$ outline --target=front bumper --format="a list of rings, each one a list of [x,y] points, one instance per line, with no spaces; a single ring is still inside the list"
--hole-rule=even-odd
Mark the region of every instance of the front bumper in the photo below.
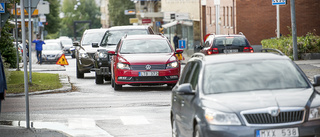
[[[110,67],[101,67],[99,68],[94,68],[95,71],[97,75],[111,76],[109,75],[111,75],[109,68]]]
[[[271,126],[273,127],[267,126],[224,126],[210,125],[204,124],[200,125],[201,127],[201,131],[203,135],[203,137],[251,137],[261,137],[256,135],[256,131],[258,130],[265,129],[274,129],[293,128],[298,128],[299,133],[299,137],[320,137],[320,120],[316,120],[314,121],[310,121],[303,123],[294,125],[284,126]]]
[[[118,69],[115,73],[115,82],[118,84],[123,85],[128,84],[132,85],[137,84],[176,84],[179,78],[180,74],[180,69],[178,68],[174,68],[176,69],[155,70],[151,70],[154,71],[158,71],[159,76],[139,76],[139,72],[147,72],[149,71],[141,70],[122,70]]]

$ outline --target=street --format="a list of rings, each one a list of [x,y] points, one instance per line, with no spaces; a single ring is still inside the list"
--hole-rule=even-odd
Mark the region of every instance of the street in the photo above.
[[[158,137],[171,136],[170,113],[170,97],[171,91],[164,86],[138,87],[124,86],[123,91],[114,91],[109,82],[102,85],[96,85],[94,81],[95,76],[93,72],[89,73],[85,73],[85,79],[77,79],[75,75],[75,60],[68,56],[67,57],[69,65],[65,67],[65,71],[40,71],[44,73],[58,73],[68,75],[73,86],[77,89],[72,92],[48,94],[36,95],[29,96],[30,112],[30,120],[35,128],[45,128],[62,131],[72,136],[112,136],[121,137],[129,136],[150,137],[148,136]],[[25,97],[9,97],[3,103],[3,109],[0,121],[9,121],[20,122],[21,126],[26,125],[21,123],[25,122]],[[54,64],[45,64],[42,66],[49,65],[56,65]]]

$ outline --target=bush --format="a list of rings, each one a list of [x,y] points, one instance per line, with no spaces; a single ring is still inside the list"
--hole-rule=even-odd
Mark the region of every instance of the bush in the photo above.
[[[320,53],[320,36],[318,36],[310,32],[305,35],[307,36],[297,37],[298,58],[299,57],[300,58],[302,53]],[[293,51],[292,36],[282,36],[282,37],[274,39],[265,39],[261,41],[263,49],[264,48],[271,48],[278,49],[291,58],[293,57]]]

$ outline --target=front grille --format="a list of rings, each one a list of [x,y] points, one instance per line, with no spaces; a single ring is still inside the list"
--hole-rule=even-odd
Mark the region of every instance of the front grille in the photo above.
[[[151,65],[151,69],[149,70],[162,70],[166,68],[166,65],[165,64],[162,64],[158,65]],[[131,69],[134,70],[146,70],[146,65],[131,65]]]
[[[249,124],[279,124],[283,123],[298,122],[303,120],[304,115],[304,111],[302,110],[300,111],[296,111],[280,112],[278,116],[272,116],[268,113],[261,113],[247,114],[243,114],[243,115]]]
[[[57,55],[47,55],[47,58],[53,58]]]

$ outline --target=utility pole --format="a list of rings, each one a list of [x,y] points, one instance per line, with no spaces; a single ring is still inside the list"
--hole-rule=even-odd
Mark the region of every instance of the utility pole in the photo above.
[[[292,36],[293,42],[292,40],[293,46],[293,56],[295,61],[298,60],[297,49],[297,40],[296,25],[295,10],[295,0],[290,0],[291,10],[291,15],[292,31]]]
[[[17,4],[15,0],[14,0],[15,8],[15,34],[14,32],[15,36],[15,40],[16,48],[17,62],[17,71],[20,71],[19,64],[19,58],[18,43],[18,33],[17,18],[17,10],[16,6],[17,8]]]
[[[31,48],[32,46],[31,44],[32,38],[31,34],[32,35],[31,20],[31,14],[32,16],[31,7],[31,0],[28,0],[28,21],[29,19],[28,25],[29,39],[28,43],[29,47],[28,51],[29,55],[29,82],[32,83],[32,54],[31,56],[32,52]]]
[[[28,80],[27,67],[26,50],[25,31],[25,21],[24,4],[24,0],[20,0],[20,4],[21,18],[22,37],[23,50],[26,52],[23,52],[24,66],[24,83],[25,93],[26,109],[26,128],[28,129],[30,128],[29,105],[28,88]]]

